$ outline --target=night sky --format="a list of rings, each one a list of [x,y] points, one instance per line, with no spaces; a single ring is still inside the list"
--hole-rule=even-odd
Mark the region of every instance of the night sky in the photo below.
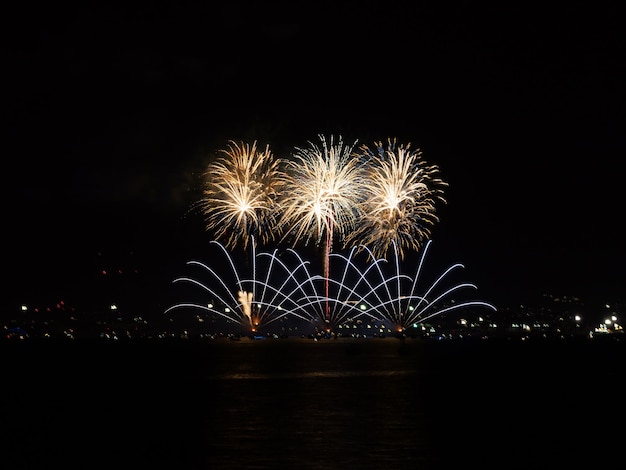
[[[9,301],[22,302],[33,296],[67,297],[88,295],[87,283],[101,266],[100,256],[123,260],[131,252],[145,275],[141,289],[129,283],[128,296],[159,298],[183,271],[186,260],[205,257],[208,240],[201,215],[190,210],[199,196],[204,165],[230,139],[269,145],[281,157],[321,133],[367,144],[392,137],[421,149],[425,160],[438,166],[449,187],[432,234],[435,268],[463,262],[468,280],[478,285],[479,298],[499,304],[528,303],[543,293],[581,297],[587,304],[624,300],[623,159],[626,154],[625,90],[626,38],[618,3],[570,2],[554,8],[461,2],[451,5],[385,2],[305,3],[232,2],[201,7],[178,1],[157,7],[28,4],[5,11],[5,20],[11,27],[5,41],[5,108],[8,112],[8,148],[5,152],[5,275],[10,278]]]

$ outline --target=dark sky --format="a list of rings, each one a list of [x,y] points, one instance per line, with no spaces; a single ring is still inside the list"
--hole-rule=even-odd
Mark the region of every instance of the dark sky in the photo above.
[[[230,139],[269,144],[276,154],[285,155],[323,132],[366,143],[394,137],[422,150],[425,161],[438,165],[449,188],[432,236],[439,263],[463,262],[482,299],[505,304],[524,302],[544,292],[580,297],[587,302],[624,300],[623,189],[625,138],[626,38],[617,3],[569,2],[557,8],[514,6],[407,2],[347,2],[339,7],[335,2],[249,2],[233,1],[211,6],[191,6],[194,2],[172,2],[159,6],[64,6],[57,3],[29,4],[5,12],[5,21],[12,25],[5,40],[5,67],[9,144],[5,157],[8,270],[17,283],[16,298],[42,291],[61,296],[80,288],[95,266],[98,252],[119,256],[131,250],[154,275],[156,292],[180,274],[185,260],[202,257],[209,238],[199,215],[188,212],[197,196],[205,163]]]

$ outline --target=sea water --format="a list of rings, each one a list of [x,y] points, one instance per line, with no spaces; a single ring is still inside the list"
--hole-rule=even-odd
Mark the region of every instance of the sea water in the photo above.
[[[322,340],[241,338],[238,342],[225,339],[198,341],[73,342],[3,345],[2,440],[4,468],[85,468],[260,469],[290,468],[309,469],[396,468],[427,469],[478,466],[485,468],[551,468],[586,461],[601,469],[616,460],[616,443],[625,436],[617,425],[623,409],[623,342],[566,341],[562,342],[453,341],[443,342],[388,338]]]

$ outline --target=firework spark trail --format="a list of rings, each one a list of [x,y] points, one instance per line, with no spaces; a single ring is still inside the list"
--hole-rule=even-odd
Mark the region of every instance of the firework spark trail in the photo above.
[[[226,258],[235,286],[226,285],[224,272],[218,272],[205,264],[197,261],[189,261],[187,265],[198,265],[210,274],[214,283],[216,280],[221,289],[212,288],[201,282],[191,277],[180,277],[174,280],[174,283],[184,282],[197,285],[214,297],[220,305],[189,303],[182,303],[176,304],[167,309],[165,313],[179,308],[194,308],[204,310],[216,314],[232,323],[248,327],[254,332],[259,325],[266,326],[292,312],[283,308],[283,304],[289,305],[291,301],[291,310],[297,309],[297,305],[281,292],[270,285],[269,280],[271,274],[272,264],[268,265],[265,282],[256,280],[256,266],[253,270],[251,279],[242,277],[233,260],[223,244],[211,240],[211,244],[217,245]],[[260,299],[255,299],[254,292],[260,284],[263,288]],[[274,292],[274,298],[268,303],[264,298],[268,292]],[[237,291],[237,297],[234,296],[233,291]]]
[[[196,261],[190,261],[186,264],[190,265],[194,264],[199,265],[204,268],[210,273],[222,284],[223,292],[227,294],[226,296],[220,295],[220,293],[197,280],[189,277],[181,277],[174,279],[173,283],[186,282],[199,286],[217,299],[222,305],[228,305],[232,303],[236,304],[238,302],[231,293],[229,288],[221,281],[221,277],[212,269],[203,263]],[[233,317],[229,314],[216,309],[210,304],[205,305],[201,304],[185,302],[176,304],[166,309],[164,313],[167,313],[173,310],[183,308],[191,308],[205,310],[216,314],[225,318],[230,321],[234,321]],[[239,319],[242,320],[243,316]]]
[[[422,252],[416,273],[412,279],[411,287],[407,292],[402,291],[399,280],[401,276],[398,250],[395,250],[396,264],[396,272],[393,279],[398,279],[398,289],[396,293],[397,309],[387,310],[383,313],[383,317],[391,321],[400,329],[404,329],[412,324],[419,324],[434,316],[457,309],[473,306],[485,307],[497,311],[496,307],[486,302],[480,301],[469,301],[461,303],[454,303],[451,307],[437,308],[439,302],[451,300],[450,295],[458,290],[466,288],[478,288],[472,283],[459,283],[449,288],[433,299],[428,298],[442,281],[448,277],[451,272],[459,268],[464,268],[464,264],[456,263],[450,266],[421,294],[417,295],[416,291],[426,256],[432,240],[428,240]],[[384,304],[378,304],[372,307],[376,309],[390,305],[392,301],[385,301]],[[417,304],[413,305],[412,300],[417,300]],[[388,292],[390,300],[393,296]],[[406,304],[403,310],[401,304]],[[433,312],[425,315],[429,310]],[[378,271],[382,278],[382,272]]]
[[[417,289],[427,252],[432,241],[430,239],[424,247],[418,267],[414,277],[401,272],[400,257],[394,243],[395,263],[393,264],[394,272],[390,274],[385,272],[382,267],[389,260],[374,257],[372,252],[365,247],[369,260],[364,270],[360,269],[353,258],[356,248],[352,249],[348,257],[338,254],[332,255],[343,261],[345,266],[342,276],[336,280],[330,279],[330,283],[339,288],[335,298],[330,300],[338,307],[331,317],[331,323],[336,326],[346,322],[351,313],[353,320],[364,315],[371,319],[387,321],[393,324],[398,331],[402,331],[411,325],[422,323],[428,319],[445,312],[467,307],[485,307],[497,311],[493,305],[482,301],[470,301],[458,303],[451,297],[453,293],[468,288],[476,289],[476,285],[469,283],[461,283],[454,285],[443,292],[433,296],[436,289],[453,271],[465,267],[459,263],[454,264],[446,269],[424,292],[418,294]],[[356,283],[347,283],[348,267],[357,277]],[[438,303],[453,302],[452,306],[440,308]],[[354,307],[358,304],[363,304],[365,311]]]
[[[200,207],[205,216],[206,228],[215,234],[216,239],[225,240],[227,247],[234,248],[239,242],[246,249],[250,236],[254,235],[263,243],[274,239],[277,235],[278,226],[277,222],[280,211],[278,199],[284,185],[284,175],[282,171],[282,160],[274,157],[268,146],[262,151],[258,151],[256,140],[252,145],[230,141],[228,148],[220,150],[221,156],[207,166],[205,173],[205,185],[202,198],[199,202]]]
[[[260,253],[259,256],[271,256],[272,262],[276,261],[283,269],[283,271],[287,276],[284,281],[275,292],[283,294],[284,298],[292,301],[294,305],[294,314],[299,310],[306,311],[303,305],[299,305],[297,301],[292,300],[293,296],[297,293],[302,296],[301,298],[319,297],[315,283],[316,276],[312,276],[307,267],[310,262],[304,261],[296,251],[290,248],[287,251],[293,255],[299,261],[295,268],[291,269],[282,261],[276,255],[276,249],[273,254],[265,253]],[[295,285],[292,290],[285,293],[286,287],[291,280]],[[303,316],[296,314],[299,318],[306,318],[312,321],[315,317],[309,314]],[[296,277],[299,271],[303,271],[304,275],[304,279],[299,281]],[[320,318],[324,317],[321,309],[319,312]],[[271,264],[268,273],[268,280],[271,268]]]
[[[429,239],[432,225],[438,221],[435,204],[439,202],[446,202],[443,196],[443,189],[448,185],[438,177],[439,169],[436,165],[427,165],[422,158],[421,150],[411,150],[411,144],[398,144],[395,139],[388,139],[387,146],[378,141],[373,147],[365,145],[360,146],[361,159],[366,162],[367,177],[362,189],[365,197],[361,200],[363,217],[358,226],[345,240],[345,245],[354,244],[370,247],[377,257],[385,257],[393,241],[402,259],[406,249],[419,251],[423,240]]]
[[[323,317],[323,310],[318,299],[323,297],[319,295],[315,282],[319,277],[312,274],[307,267],[309,262],[303,260],[295,250],[287,250],[297,262],[292,267],[279,258],[277,250],[272,253],[265,252],[253,253],[252,277],[244,277],[237,268],[232,257],[224,245],[217,241],[211,241],[226,258],[226,264],[232,277],[233,286],[226,283],[226,272],[219,272],[206,264],[196,261],[191,261],[186,264],[199,266],[211,275],[212,283],[204,283],[191,277],[178,277],[173,283],[188,283],[198,286],[211,295],[220,305],[191,303],[187,302],[176,304],[167,309],[165,313],[176,309],[187,308],[199,309],[216,314],[232,323],[252,331],[256,331],[288,316],[292,316],[309,323],[314,323]],[[319,307],[317,315],[311,313],[311,307]],[[269,258],[269,262],[257,264],[257,260],[265,260]],[[208,287],[216,282],[220,288]],[[257,279],[257,273],[262,273],[262,279]],[[274,280],[281,280],[277,285],[273,285]]]
[[[354,259],[359,252],[358,248],[353,246],[348,257],[337,253],[331,256],[344,261],[344,269],[340,280],[329,280],[332,284],[338,287],[336,298],[340,301],[336,303],[341,307],[333,315],[331,323],[336,325],[342,323],[347,317],[348,313],[353,313],[354,305],[366,303],[377,305],[386,305],[379,292],[380,288],[384,287],[387,300],[393,297],[387,285],[395,278],[385,278],[380,266],[381,263],[387,263],[387,259],[375,259],[368,247],[362,247],[368,254],[369,261],[363,271],[358,267]],[[385,315],[380,311],[378,316],[367,310],[359,309],[353,319],[366,315],[372,319],[378,319]],[[347,285],[347,280],[350,275],[356,276],[356,282]],[[377,285],[372,285],[372,272],[378,273],[376,279]],[[347,307],[349,312],[344,311],[341,306]],[[374,301],[367,299],[371,296],[375,297]]]
[[[230,289],[224,281],[222,276],[210,267],[203,263],[196,261],[189,261],[187,265],[197,265],[202,267],[212,275],[222,288],[221,293],[209,287],[195,279],[187,277],[181,277],[174,280],[174,283],[181,282],[186,282],[198,285],[212,295],[223,305],[231,305],[228,312],[221,311],[209,305],[203,305],[188,303],[177,304],[167,309],[166,313],[176,308],[188,307],[189,308],[197,308],[211,312],[225,318],[230,321],[241,322],[247,317],[242,304],[235,298]],[[221,251],[225,256],[231,271],[234,275],[237,292],[244,292],[244,285],[235,264],[225,246],[217,241],[213,240],[210,244],[218,246]],[[236,319],[231,315],[237,315]]]

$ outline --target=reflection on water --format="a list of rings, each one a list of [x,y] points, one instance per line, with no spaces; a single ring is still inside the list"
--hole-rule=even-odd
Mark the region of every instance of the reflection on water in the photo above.
[[[341,378],[365,376],[368,377],[389,377],[416,373],[416,371],[365,371],[346,370],[342,371],[313,371],[302,373],[281,373],[275,374],[267,373],[263,374],[253,373],[237,373],[227,374],[215,379],[228,380],[265,380],[294,379],[323,378]]]
[[[140,468],[214,469],[227,468],[412,468],[428,469],[475,465],[491,468],[526,468],[580,462],[597,455],[615,421],[608,412],[598,413],[596,408],[610,396],[617,400],[626,391],[618,371],[624,345],[560,344],[555,346],[536,344],[447,344],[371,339],[319,342],[292,340],[249,341],[199,344],[186,343],[44,346],[3,350],[3,356],[11,367],[11,379],[2,391],[2,443],[8,451],[4,453],[5,468],[43,468],[55,465],[79,468],[114,468],[122,465]]]
[[[413,462],[418,455],[421,460],[429,455],[428,435],[419,430],[426,417],[418,405],[404,410],[398,408],[416,395],[401,380],[385,384],[372,382],[372,378],[360,377],[327,378],[279,379],[273,383],[266,381],[243,384],[236,382],[226,382],[229,386],[223,387],[219,408],[212,409],[207,427],[207,443],[205,455],[208,461],[230,463],[240,468],[264,465],[259,468],[272,468],[279,463],[287,467],[322,468],[343,468],[351,463],[399,463],[399,459]],[[383,397],[385,391],[394,393],[395,397]],[[251,387],[250,391],[242,393],[241,387]]]
[[[228,353],[217,362],[208,361],[199,373],[210,404],[202,414],[206,420],[204,453],[198,455],[206,465],[231,465],[235,468],[344,468],[362,467],[384,468],[388,465],[399,467],[413,463],[435,460],[427,431],[423,433],[422,426],[429,418],[423,407],[420,391],[415,385],[419,372],[398,351],[399,343],[387,343],[385,348],[353,343],[316,343],[307,340],[296,347],[280,343],[233,345]]]

